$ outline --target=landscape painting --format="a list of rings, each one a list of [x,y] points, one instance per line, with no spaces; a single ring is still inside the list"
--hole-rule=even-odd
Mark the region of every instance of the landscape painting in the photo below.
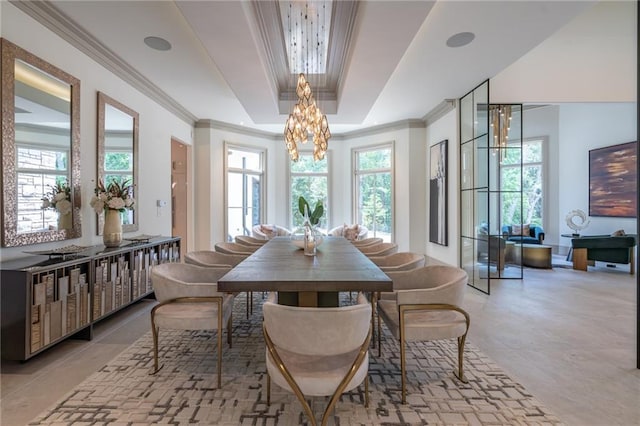
[[[610,146],[589,151],[589,216],[622,217],[637,217],[637,141],[622,144]]]
[[[447,191],[447,159],[448,161],[447,149],[448,141],[444,140],[430,147],[430,154],[429,207],[429,241],[438,244],[448,246]]]

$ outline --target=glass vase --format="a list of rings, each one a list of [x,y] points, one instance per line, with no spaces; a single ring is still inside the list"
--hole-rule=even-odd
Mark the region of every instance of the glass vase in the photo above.
[[[118,247],[122,242],[122,220],[120,212],[117,210],[109,209],[105,209],[105,217],[103,231],[103,242],[106,247]]]

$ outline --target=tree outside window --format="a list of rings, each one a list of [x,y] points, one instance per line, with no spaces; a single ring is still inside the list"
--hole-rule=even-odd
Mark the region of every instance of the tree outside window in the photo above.
[[[330,153],[326,154],[324,159],[320,161],[314,161],[312,153],[301,152],[298,161],[290,163],[290,212],[292,212],[291,221],[292,228],[300,227],[303,223],[303,216],[299,213],[298,200],[300,196],[304,197],[313,209],[318,201],[322,201],[325,209],[325,213],[317,225],[319,229],[327,229],[329,221],[329,205],[328,187],[329,163]]]
[[[355,172],[356,216],[357,222],[368,228],[370,237],[379,237],[388,242],[392,241],[393,223],[392,157],[393,153],[391,144],[383,146],[355,151]]]
[[[522,143],[522,159],[520,155],[520,149],[506,149],[505,156],[501,165],[501,184],[503,195],[501,206],[502,224],[534,224],[544,227],[543,214],[544,188],[544,140],[529,140]],[[522,164],[522,182],[520,182],[520,168]],[[519,210],[522,201],[522,211]]]

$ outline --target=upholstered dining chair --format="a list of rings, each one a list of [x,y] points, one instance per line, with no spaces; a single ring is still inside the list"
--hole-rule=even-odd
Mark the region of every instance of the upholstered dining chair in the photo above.
[[[248,256],[254,253],[258,249],[261,247],[257,246],[248,246],[236,243],[230,242],[217,242],[214,246],[216,252],[233,255],[241,255]]]
[[[342,393],[354,389],[364,382],[365,388],[365,406],[368,406],[368,366],[369,362],[368,347],[371,337],[371,306],[363,294],[358,295],[358,304],[333,308],[315,308],[286,306],[275,303],[275,294],[271,294],[263,306],[264,321],[263,329],[266,346],[267,388],[267,404],[270,405],[270,389],[272,380],[279,386],[295,394],[301,404],[311,424],[317,425],[315,416],[304,396],[332,396],[322,416],[321,424],[326,425],[330,413]]]
[[[356,240],[352,241],[352,244],[357,247],[363,247],[378,244],[384,242],[382,238],[376,237],[368,237],[370,238],[365,238],[361,240]]]
[[[366,238],[368,234],[368,228],[364,226],[359,224],[349,225],[343,224],[345,225],[335,227],[329,230],[327,234],[329,236],[340,236],[345,238],[351,241],[361,240]]]
[[[158,345],[160,329],[201,330],[217,330],[217,386],[221,389],[222,363],[222,335],[224,324],[227,328],[227,340],[230,348],[232,344],[232,315],[234,295],[223,293],[217,291],[217,280],[230,270],[226,268],[208,268],[182,263],[167,263],[154,266],[151,272],[151,278],[156,298],[159,303],[151,309],[151,326],[153,338],[154,369],[152,374],[156,373],[163,367],[158,365]]]
[[[265,244],[266,244],[267,240],[266,240],[244,235],[237,235],[239,236],[235,236],[235,242],[242,245],[251,246],[256,246],[260,247]]]
[[[240,255],[228,254],[220,252],[204,250],[185,253],[184,259],[185,263],[192,264],[204,267],[221,268],[225,268],[229,269],[234,267],[246,258],[247,254]],[[253,312],[253,296],[252,292],[247,292],[246,303],[246,318],[248,319]]]
[[[370,256],[369,259],[379,267],[384,272],[405,271],[425,266],[426,257],[422,254],[410,252],[399,252],[385,256]]]
[[[407,271],[387,273],[393,280],[395,299],[381,299],[377,301],[378,321],[378,350],[381,355],[380,321],[383,320],[394,337],[399,340],[401,364],[402,403],[406,404],[406,342],[438,340],[456,338],[458,345],[458,371],[456,375],[461,381],[466,382],[463,371],[463,362],[464,346],[471,319],[467,312],[461,307],[468,279],[466,272],[462,268],[446,265],[432,265]]]
[[[367,246],[357,248],[364,254],[369,257],[378,257],[385,256],[396,253],[398,250],[398,245],[394,243],[384,242],[378,244]]]
[[[246,258],[247,254],[238,255],[228,254],[220,252],[207,250],[200,250],[186,253],[184,259],[185,263],[187,263],[207,267],[234,267]]]
[[[288,229],[284,227],[277,225],[259,224],[252,227],[252,236],[259,239],[268,240],[277,236],[289,236],[292,232]]]

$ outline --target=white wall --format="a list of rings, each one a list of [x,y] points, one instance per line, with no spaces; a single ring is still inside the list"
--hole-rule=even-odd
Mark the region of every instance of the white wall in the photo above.
[[[96,184],[97,162],[97,92],[101,91],[134,110],[140,114],[139,138],[139,185],[136,198],[140,224],[138,233],[171,235],[171,214],[169,205],[159,210],[156,206],[157,199],[169,201],[171,196],[170,168],[171,136],[175,137],[188,144],[192,142],[192,125],[176,117],[50,31],[39,24],[7,1],[0,2],[1,36],[79,79],[81,83],[80,106],[81,162],[82,238],[38,245],[38,250],[74,244],[86,246],[102,244],[102,238],[97,235],[97,222],[95,214],[88,204]],[[24,247],[0,249],[0,257],[4,260],[24,256]]]
[[[545,142],[545,150],[544,155],[545,167],[543,171],[545,175],[543,205],[543,227],[545,231],[545,244],[558,245],[561,239],[560,234],[565,232],[559,228],[558,219],[560,215],[558,204],[560,196],[558,181],[559,165],[565,165],[566,161],[562,161],[559,152],[559,105],[547,105],[530,108],[525,108],[523,114],[523,136],[525,140],[542,138]]]
[[[588,213],[588,175],[589,171],[588,160],[588,151],[594,149],[636,140],[636,105],[628,103],[615,103],[605,104],[597,103],[595,104],[564,104],[560,106],[559,127],[559,171],[558,175],[559,201],[558,227],[561,233],[571,232],[565,221],[565,215],[571,210],[580,209]],[[591,217],[591,224],[581,233],[593,235],[609,234],[618,229],[624,229],[626,233],[637,233],[637,219],[621,218]],[[570,245],[570,241],[559,241],[563,245]]]
[[[448,246],[443,246],[429,242],[428,235],[428,205],[426,209],[424,218],[425,222],[425,254],[445,263],[459,265],[459,213],[458,209],[459,191],[459,141],[457,125],[458,109],[454,109],[433,123],[429,124],[426,130],[426,146],[431,146],[443,140],[448,139],[448,220]],[[429,150],[426,151],[424,167],[428,169],[429,161]],[[428,185],[425,191],[427,200],[429,200]],[[427,178],[430,171],[426,170]]]
[[[590,102],[635,102],[637,78],[637,1],[602,1],[576,18],[545,41],[491,79],[491,103],[525,102],[530,103]]]

